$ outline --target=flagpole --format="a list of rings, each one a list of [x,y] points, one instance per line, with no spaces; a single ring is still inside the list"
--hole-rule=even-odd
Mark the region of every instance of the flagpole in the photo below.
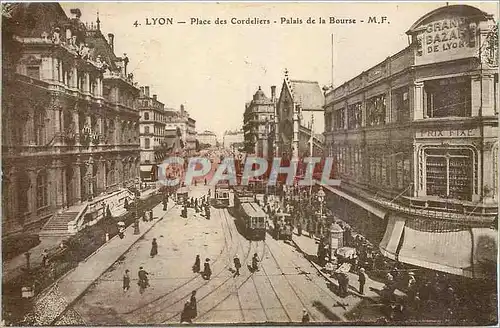
[[[334,35],[332,32],[331,37],[331,80],[332,90],[334,86]]]

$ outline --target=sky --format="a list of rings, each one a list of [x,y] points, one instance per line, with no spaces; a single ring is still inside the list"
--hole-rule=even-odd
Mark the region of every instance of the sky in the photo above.
[[[430,11],[446,5],[446,2],[381,3],[313,2],[291,3],[168,3],[66,2],[61,4],[69,16],[71,8],[80,8],[83,22],[95,22],[97,11],[101,22],[101,30],[106,37],[109,32],[115,35],[115,53],[120,56],[126,53],[130,60],[128,70],[134,74],[134,79],[142,86],[150,86],[151,94],[157,94],[160,101],[170,108],[179,108],[182,103],[196,121],[197,131],[212,130],[221,137],[224,131],[242,128],[245,105],[260,86],[266,95],[270,98],[270,87],[276,84],[278,96],[284,79],[284,70],[288,69],[290,79],[317,81],[322,86],[331,84],[333,70],[333,82],[336,87],[408,46],[408,38],[405,33],[415,21]],[[497,17],[498,8],[496,2],[460,2],[474,6]],[[248,18],[269,19],[271,25],[236,25],[229,22],[232,17],[244,20]],[[328,24],[330,18],[356,19],[357,24]],[[387,17],[388,24],[367,24],[368,16]],[[174,24],[158,25],[161,17],[173,19]],[[282,17],[290,22],[301,18],[303,24],[281,24]],[[191,24],[192,19],[209,20],[211,24]],[[226,25],[214,24],[217,18],[228,20]],[[327,24],[318,24],[318,17],[325,18]],[[309,17],[316,20],[316,24],[306,24]],[[331,38],[334,34],[333,49]],[[178,25],[177,21],[187,21]]]

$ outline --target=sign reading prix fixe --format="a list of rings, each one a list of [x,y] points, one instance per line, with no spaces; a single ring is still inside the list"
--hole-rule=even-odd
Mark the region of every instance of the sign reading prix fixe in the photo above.
[[[416,138],[421,138],[419,139],[426,138],[463,138],[478,137],[480,132],[476,129],[458,129],[454,128],[450,129],[444,129],[434,128],[432,129],[422,129],[416,133]]]
[[[454,18],[449,18],[436,21],[430,23],[425,26],[425,31],[423,34],[423,41],[424,53],[429,54],[439,52],[445,52],[451,50],[469,47],[474,45],[470,37],[475,37],[474,28],[475,30],[475,23],[473,26],[469,26],[468,20],[464,17],[456,17]]]

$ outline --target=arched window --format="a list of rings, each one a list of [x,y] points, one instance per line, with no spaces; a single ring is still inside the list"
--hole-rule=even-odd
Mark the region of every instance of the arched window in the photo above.
[[[37,199],[37,209],[39,209],[48,205],[47,192],[47,175],[45,171],[40,171],[37,177],[36,183]]]
[[[17,209],[18,213],[22,214],[27,212],[29,211],[28,200],[28,192],[31,186],[30,185],[30,180],[28,174],[25,172],[19,172],[17,175],[17,180],[16,178],[17,186],[17,199],[18,201],[17,206],[18,204]]]

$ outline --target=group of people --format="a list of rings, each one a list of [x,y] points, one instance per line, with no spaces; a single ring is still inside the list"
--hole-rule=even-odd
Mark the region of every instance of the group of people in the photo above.
[[[204,264],[204,268],[202,272],[201,269],[201,262],[200,255],[196,255],[195,262],[193,266],[192,267],[192,271],[195,273],[201,273],[203,279],[208,280],[209,280],[212,274],[212,271],[210,265],[210,259],[206,257]]]
[[[148,277],[149,273],[141,266],[139,269],[138,274],[138,286],[141,288],[145,288],[150,286]],[[130,275],[130,270],[126,269],[123,276],[123,285],[122,287],[124,292],[127,292],[130,288],[130,284],[131,280]]]
[[[187,209],[190,208],[194,208],[194,209],[196,213],[205,212],[204,214],[207,219],[210,219],[210,203],[209,201],[210,197],[209,195],[205,195],[199,198],[193,198],[193,197],[186,199],[186,200],[183,206],[182,213],[181,212],[182,217],[187,218]]]

